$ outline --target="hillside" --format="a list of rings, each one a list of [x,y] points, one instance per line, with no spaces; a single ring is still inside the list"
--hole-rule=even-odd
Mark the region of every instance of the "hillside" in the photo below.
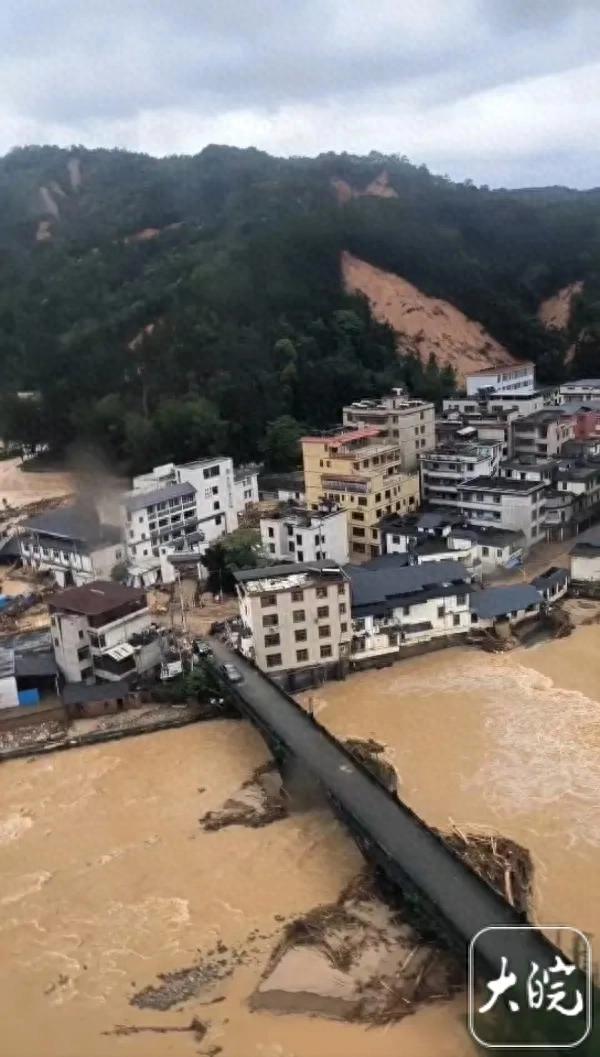
[[[74,441],[104,448],[109,459],[125,468],[221,448],[240,458],[266,457],[273,467],[289,465],[295,457],[295,438],[302,429],[329,426],[339,418],[341,403],[403,382],[432,399],[440,400],[467,368],[492,359],[534,359],[542,381],[598,370],[600,339],[600,194],[553,189],[506,192],[453,183],[397,156],[326,154],[315,159],[271,157],[260,151],[211,146],[195,156],[158,158],[118,151],[32,147],[13,151],[0,161],[0,422],[8,439],[61,451]],[[578,289],[565,327],[547,326],[538,306],[567,288]],[[12,393],[34,389],[40,398],[21,402]]]
[[[469,319],[458,309],[446,301],[425,295],[405,279],[368,264],[345,251],[342,255],[342,275],[345,287],[351,293],[361,293],[367,298],[376,319],[391,326],[396,336],[399,352],[414,352],[425,364],[431,355],[435,355],[440,366],[449,366],[455,371],[458,384],[462,384],[465,374],[480,368],[516,362],[514,357],[479,324]]]

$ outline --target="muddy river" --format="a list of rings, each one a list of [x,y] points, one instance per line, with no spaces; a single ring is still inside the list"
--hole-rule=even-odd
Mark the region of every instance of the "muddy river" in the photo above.
[[[327,811],[311,811],[256,829],[235,827],[210,833],[199,829],[198,816],[218,807],[268,756],[259,737],[244,723],[227,720],[6,765],[0,769],[0,1010],[3,1057],[176,1057],[219,1052],[226,1057],[470,1057],[474,1054],[463,1027],[463,1000],[435,1004],[391,1027],[375,1028],[304,1016],[251,1011],[246,1004],[286,920],[333,899],[361,867],[361,858],[344,831]],[[497,657],[458,648],[329,685],[312,695],[317,716],[340,735],[383,741],[399,775],[401,794],[417,812],[434,825],[493,828],[529,847],[535,862],[536,915],[540,921],[570,923],[600,936],[600,657],[600,627],[580,627],[570,638]],[[163,1011],[133,1007],[129,999],[163,974],[186,968],[209,951],[218,976],[202,992]],[[186,1029],[194,1017],[208,1027],[203,1038]]]

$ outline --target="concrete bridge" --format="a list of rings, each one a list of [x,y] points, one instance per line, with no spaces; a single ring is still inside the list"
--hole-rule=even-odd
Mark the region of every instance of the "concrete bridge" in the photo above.
[[[227,683],[241,710],[262,733],[280,764],[291,755],[318,783],[352,833],[364,854],[381,869],[389,881],[399,890],[413,913],[413,921],[431,935],[446,941],[466,963],[471,939],[491,925],[504,926],[508,931],[483,934],[477,945],[476,974],[487,980],[498,977],[503,955],[523,988],[533,962],[543,968],[553,963],[557,954],[565,955],[539,933],[518,930],[527,920],[461,860],[407,805],[386,789],[340,742],[256,667],[215,639],[211,641],[215,660],[210,665],[223,682],[218,665],[232,662],[244,678],[241,683]],[[585,980],[578,970],[578,986],[585,988]],[[423,765],[437,766],[434,758]]]

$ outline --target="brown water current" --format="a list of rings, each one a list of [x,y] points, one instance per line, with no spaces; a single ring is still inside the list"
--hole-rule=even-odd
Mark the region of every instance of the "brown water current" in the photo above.
[[[239,826],[203,833],[197,818],[219,807],[268,757],[260,737],[245,723],[226,720],[5,765],[0,770],[0,1009],[3,1057],[176,1057],[220,1051],[225,1057],[470,1057],[474,1053],[463,1027],[463,999],[428,1007],[392,1027],[374,1028],[303,1016],[250,1011],[247,1002],[286,920],[336,898],[363,862],[348,835],[327,810],[295,815],[255,830]],[[572,924],[600,936],[600,627],[580,627],[570,638],[499,656],[457,648],[328,685],[312,694],[316,716],[340,736],[380,740],[399,773],[399,794],[430,824],[492,828],[530,848],[535,864],[535,913],[540,922]],[[210,950],[226,975],[204,991],[163,1011],[131,1007],[131,996],[157,981],[158,974],[187,968]],[[120,1026],[185,1028],[195,1016],[209,1026],[201,1042],[192,1032],[109,1034]]]

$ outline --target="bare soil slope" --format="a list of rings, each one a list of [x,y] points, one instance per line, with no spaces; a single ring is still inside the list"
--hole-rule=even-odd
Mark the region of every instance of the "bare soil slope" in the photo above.
[[[583,282],[579,281],[570,284],[561,289],[555,294],[541,303],[538,310],[538,318],[547,327],[552,327],[563,330],[567,327],[569,322],[573,298],[583,290]]]
[[[497,364],[509,364],[518,362],[506,348],[497,341],[478,323],[470,319],[448,302],[426,295],[405,279],[375,267],[345,251],[341,261],[344,284],[348,292],[359,292],[366,296],[377,319],[391,325],[396,332],[400,349],[414,349],[425,363],[431,353],[435,353],[440,366],[450,364],[454,367],[459,381],[469,372]]]

